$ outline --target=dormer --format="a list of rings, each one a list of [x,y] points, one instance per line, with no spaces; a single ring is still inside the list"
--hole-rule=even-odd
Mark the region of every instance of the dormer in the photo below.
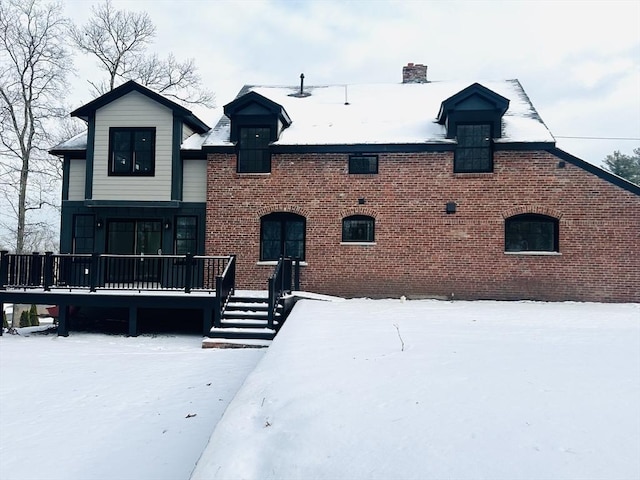
[[[493,139],[502,137],[502,118],[509,106],[509,100],[479,84],[475,83],[443,101],[437,119],[439,123],[446,126],[446,138],[457,139],[458,145],[455,153],[454,166],[454,172],[467,173],[484,173],[493,171],[493,158],[492,151]]]
[[[281,132],[291,124],[291,119],[282,106],[255,92],[249,92],[224,106],[224,113],[230,120],[230,141],[236,144],[237,154],[237,173],[269,173],[271,169],[270,151],[268,147],[271,142],[277,141]]]
[[[446,138],[456,138],[457,124],[485,123],[491,125],[492,133],[492,138],[501,138],[501,123],[502,117],[509,107],[510,100],[477,83],[475,83],[443,101],[437,119],[439,123],[445,125],[447,130]]]

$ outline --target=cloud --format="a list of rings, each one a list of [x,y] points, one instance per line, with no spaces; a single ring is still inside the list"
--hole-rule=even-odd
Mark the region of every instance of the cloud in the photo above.
[[[408,62],[428,64],[431,80],[482,80],[518,78],[553,133],[592,136],[639,136],[640,88],[637,81],[640,69],[640,1],[339,1],[335,0],[313,1],[262,0],[224,1],[187,0],[180,2],[141,0],[113,0],[116,8],[148,11],[159,30],[154,48],[160,55],[173,51],[178,58],[194,58],[207,85],[215,91],[219,106],[231,101],[244,84],[296,85],[302,72],[307,84],[384,83],[401,81],[401,68]],[[67,11],[77,21],[85,21],[90,11],[86,0],[66,0]],[[584,140],[586,160],[597,163],[602,159],[591,142]],[[86,57],[79,57],[76,62],[85,77],[96,64]],[[213,124],[215,116],[210,112],[202,112],[203,119]],[[622,141],[616,149],[629,150],[634,146]],[[86,100],[87,93],[77,92]]]

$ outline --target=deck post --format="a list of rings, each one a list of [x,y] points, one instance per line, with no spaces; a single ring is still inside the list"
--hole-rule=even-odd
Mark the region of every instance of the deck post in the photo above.
[[[192,276],[193,258],[193,254],[187,252],[185,263],[186,263],[185,268],[185,293],[190,293],[192,288],[192,283],[193,279]]]
[[[45,291],[50,291],[50,288],[53,283],[53,252],[47,251],[46,253],[45,251],[44,267],[43,282],[43,286]]]
[[[206,337],[210,336],[212,324],[212,313],[213,313],[211,309],[205,307],[203,310],[203,336],[207,336]],[[218,302],[213,302],[216,303]]]
[[[216,285],[214,303],[214,309],[213,326],[217,328],[221,328],[222,304],[223,276],[216,276]]]
[[[68,320],[68,305],[64,304],[60,304],[58,307],[58,336],[68,337],[69,333]]]
[[[5,289],[8,282],[8,268],[9,260],[8,251],[2,250],[0,253],[0,289]]]
[[[267,327],[272,329],[274,326],[274,315],[276,287],[275,286],[275,278],[271,277],[268,280],[268,308]]]
[[[99,262],[100,255],[93,251],[91,258],[90,286],[90,291],[95,292],[98,284]]]
[[[2,301],[0,299],[0,317],[1,315],[0,321],[2,321],[2,323],[0,326],[0,336],[4,335],[3,334],[4,328],[4,306]]]
[[[136,337],[138,336],[137,319],[137,308],[134,306],[129,306],[129,336]]]
[[[294,285],[293,289],[296,291],[300,291],[300,259],[296,257],[295,261],[294,276]]]

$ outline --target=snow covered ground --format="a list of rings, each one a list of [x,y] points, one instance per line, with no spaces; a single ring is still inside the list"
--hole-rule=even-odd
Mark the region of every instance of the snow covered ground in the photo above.
[[[337,303],[301,301],[260,363],[246,381],[220,421],[191,480],[230,479],[475,479],[536,480],[567,479],[637,480],[640,476],[640,304],[614,305],[569,303],[354,300]]]
[[[265,349],[202,350],[200,336],[142,336],[135,338],[120,336],[71,332],[68,338],[27,334],[36,328],[20,329],[21,334],[0,336],[0,480],[187,480],[215,425],[245,378],[265,353]]]
[[[640,476],[640,304],[408,301],[359,299],[335,302],[301,300],[269,349],[200,350],[201,337],[160,335],[133,338],[72,332],[68,338],[37,335],[0,337],[0,480],[188,480],[202,450],[191,480],[216,479],[382,479],[637,480]]]

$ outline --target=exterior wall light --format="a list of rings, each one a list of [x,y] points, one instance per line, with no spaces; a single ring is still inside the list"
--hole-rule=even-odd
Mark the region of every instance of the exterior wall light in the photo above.
[[[456,208],[457,206],[456,202],[447,202],[446,205],[446,213],[448,214],[452,214],[456,213]]]

